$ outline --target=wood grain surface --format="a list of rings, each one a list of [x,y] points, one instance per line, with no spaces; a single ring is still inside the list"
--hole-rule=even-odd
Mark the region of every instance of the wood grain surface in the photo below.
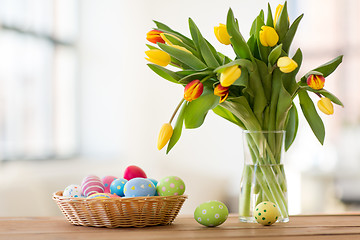
[[[336,240],[341,239],[345,240],[360,239],[360,215],[355,215],[315,215],[291,216],[289,223],[277,223],[272,226],[262,226],[258,224],[252,224],[240,223],[236,216],[230,216],[226,222],[218,227],[212,228],[208,228],[198,224],[191,216],[179,216],[172,225],[140,228],[117,228],[113,229],[78,226],[71,225],[64,217],[4,217],[0,218],[0,239],[3,240],[22,239],[20,240],[34,239],[38,240],[45,239],[85,239],[89,240],[114,239],[131,239],[138,240],[155,239],[159,240],[166,239],[178,240],[183,239],[240,239],[269,240],[301,240],[305,239],[324,240]]]

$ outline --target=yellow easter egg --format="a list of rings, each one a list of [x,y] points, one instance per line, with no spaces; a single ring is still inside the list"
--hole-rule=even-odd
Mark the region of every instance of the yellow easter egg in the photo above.
[[[259,203],[255,208],[254,212],[254,216],[256,220],[259,224],[266,225],[271,225],[276,222],[280,215],[280,213],[277,206],[273,203],[268,201],[266,201]]]

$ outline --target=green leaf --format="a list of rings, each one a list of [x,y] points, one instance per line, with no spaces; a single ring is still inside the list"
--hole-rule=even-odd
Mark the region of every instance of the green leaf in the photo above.
[[[183,84],[187,84],[193,80],[197,79],[200,80],[205,77],[213,74],[213,71],[208,70],[206,71],[196,72],[188,75],[186,76],[185,76],[179,80],[179,83]]]
[[[214,72],[220,73],[224,71],[227,68],[236,65],[247,68],[248,71],[251,72],[255,70],[254,65],[251,61],[244,59],[237,59],[231,62],[221,66],[215,69]]]
[[[146,45],[150,50],[154,49],[158,49],[158,48],[149,44],[146,44]]]
[[[179,114],[176,122],[174,128],[173,133],[169,141],[167,148],[166,154],[168,154],[170,151],[178,141],[180,138],[182,131],[183,124],[184,120],[185,113],[187,105],[187,103],[185,100],[184,103],[182,105],[181,110]]]
[[[332,102],[343,107],[345,106],[343,104],[336,96],[324,89],[317,90],[313,89],[310,87],[306,85],[305,87],[301,87],[301,88],[306,90],[309,91],[316,93],[318,93],[324,96],[325,97],[329,98]]]
[[[228,110],[219,105],[212,109],[214,113],[233,123],[239,126],[244,129],[245,129],[245,127],[243,123],[234,115]]]
[[[193,48],[186,44],[180,40],[170,35],[166,34],[165,33],[165,37],[174,45],[180,46],[183,47],[188,50],[193,54],[198,57],[200,56],[198,52]]]
[[[260,76],[262,84],[267,101],[270,101],[272,88],[271,87],[271,74],[270,74],[266,65],[264,62],[257,59],[256,60],[257,66]]]
[[[281,54],[282,48],[282,44],[281,44],[277,46],[270,52],[268,59],[268,63],[269,62],[271,66],[275,65],[275,64],[280,56]]]
[[[283,8],[281,12],[278,20],[276,24],[275,29],[279,36],[279,42],[281,43],[285,36],[289,28],[289,20],[287,9],[287,2],[285,1]]]
[[[257,42],[259,52],[261,59],[262,60],[267,64],[269,52],[270,47],[266,47],[261,44],[259,34],[262,26],[266,25],[265,24],[263,20],[259,15],[256,19],[256,32],[255,34]]]
[[[282,83],[281,85],[276,111],[276,125],[277,129],[284,129],[285,127],[288,112],[292,106],[292,97],[286,90],[283,85]]]
[[[246,42],[241,34],[237,25],[232,11],[230,7],[227,17],[227,22],[226,26],[228,32],[231,37],[230,41],[231,41],[234,51],[239,58],[251,59],[253,58],[251,54],[250,50]]]
[[[342,61],[343,55],[341,55],[322,65],[317,68],[316,68],[312,71],[316,71],[322,73],[324,77],[327,77],[329,75],[334,71],[335,71],[338,66]]]
[[[205,62],[209,67],[213,67],[215,68],[219,66],[219,64],[212,52],[207,43],[201,34],[201,33],[196,25],[190,17],[189,19],[189,25],[192,37],[193,37],[196,46],[200,52]]]
[[[208,112],[210,110],[217,106],[219,102],[220,97],[214,95],[212,89],[208,88],[204,88],[204,92],[203,93],[199,98],[188,103],[187,110],[186,108],[184,120],[185,120],[185,127],[189,129],[196,128],[200,127],[203,123]]]
[[[241,122],[245,125],[245,129],[253,131],[262,131],[261,126],[258,121],[247,100],[244,96],[235,99],[224,101],[226,102],[221,103],[221,106],[228,110],[238,118],[239,118]]]
[[[269,2],[268,4],[268,12],[266,25],[272,27],[274,26],[272,13],[271,8]]]
[[[297,134],[298,126],[299,122],[298,117],[298,113],[296,107],[294,103],[292,103],[292,106],[288,114],[288,117],[285,130],[286,130],[285,143],[285,150],[287,151],[290,147],[295,139],[295,138]]]
[[[195,70],[199,70],[203,69],[207,67],[204,63],[192,54],[182,50],[166,45],[167,44],[158,43],[158,46],[163,50],[181,62],[187,65],[193,69]]]
[[[323,144],[325,136],[325,130],[324,125],[322,121],[315,108],[314,104],[308,94],[305,90],[300,90],[298,94],[300,102],[300,105],[303,113],[313,132],[321,144]]]
[[[156,21],[154,21],[158,29],[156,30],[160,30],[166,33],[170,33],[173,34],[178,37],[185,43],[190,46],[194,48],[195,47],[193,41],[187,37],[178,32],[171,29],[171,28],[164,24],[160,22]]]
[[[170,81],[171,82],[175,83],[179,83],[178,81],[180,78],[176,73],[161,66],[154,64],[147,64],[149,67],[151,69],[157,74],[163,78]]]
[[[287,53],[288,53],[292,42],[295,34],[297,30],[299,24],[304,14],[302,14],[296,19],[290,27],[285,36],[283,40],[282,39],[283,46],[283,50]]]

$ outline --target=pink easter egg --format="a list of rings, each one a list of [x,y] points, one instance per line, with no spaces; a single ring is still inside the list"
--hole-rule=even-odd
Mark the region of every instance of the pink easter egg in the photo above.
[[[127,180],[130,180],[134,178],[147,178],[147,177],[144,171],[139,167],[132,165],[126,168],[124,172],[124,176],[123,178]]]
[[[81,186],[82,192],[83,195],[87,197],[93,194],[98,193],[104,193],[105,187],[103,183],[100,178],[94,175],[89,175],[83,179]]]
[[[102,178],[102,182],[103,182],[105,188],[104,193],[110,193],[110,186],[113,181],[117,179],[117,177],[111,176],[106,176]]]

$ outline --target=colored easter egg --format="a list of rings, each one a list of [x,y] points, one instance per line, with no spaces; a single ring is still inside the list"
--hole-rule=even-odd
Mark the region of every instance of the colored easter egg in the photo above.
[[[134,178],[147,178],[147,177],[144,171],[139,167],[132,165],[126,168],[124,172],[124,176],[123,178],[127,180],[130,180]]]
[[[120,198],[120,196],[114,194],[108,193],[107,193],[110,198]]]
[[[201,204],[195,209],[194,216],[195,220],[200,224],[205,225],[203,226],[214,227],[220,225],[225,222],[228,216],[228,209],[225,204],[219,201],[209,201]]]
[[[127,180],[122,178],[118,178],[113,181],[110,186],[110,193],[119,196],[123,197],[124,195],[124,187],[127,182],[128,182]]]
[[[271,225],[276,222],[280,215],[280,213],[277,207],[274,203],[267,201],[265,201],[260,203],[255,207],[254,216],[257,222],[263,225]]]
[[[68,186],[67,186],[63,192],[63,196],[66,197],[81,197],[82,193],[81,188],[81,186],[73,184]]]
[[[103,182],[105,188],[104,192],[106,193],[110,193],[110,186],[112,182],[116,179],[117,179],[117,177],[111,176],[106,176],[102,178],[102,182]]]
[[[157,180],[150,178],[146,178],[149,180],[155,185],[155,188],[157,186],[158,182]],[[155,196],[158,196],[157,190],[155,193]]]
[[[160,180],[157,185],[157,192],[159,196],[165,196],[182,195],[185,191],[185,185],[183,181],[183,180],[178,177],[174,176],[169,176]]]
[[[94,193],[96,194],[91,194],[91,195],[86,198],[88,199],[110,199],[110,196],[108,194],[104,193]]]
[[[81,186],[82,191],[82,195],[86,196],[87,197],[93,194],[98,193],[104,193],[105,187],[103,183],[100,178],[94,175],[89,175],[83,179]]]
[[[134,178],[130,180],[125,184],[124,191],[125,197],[131,197],[150,196],[154,196],[156,192],[156,190],[155,186],[150,180],[143,178]]]

